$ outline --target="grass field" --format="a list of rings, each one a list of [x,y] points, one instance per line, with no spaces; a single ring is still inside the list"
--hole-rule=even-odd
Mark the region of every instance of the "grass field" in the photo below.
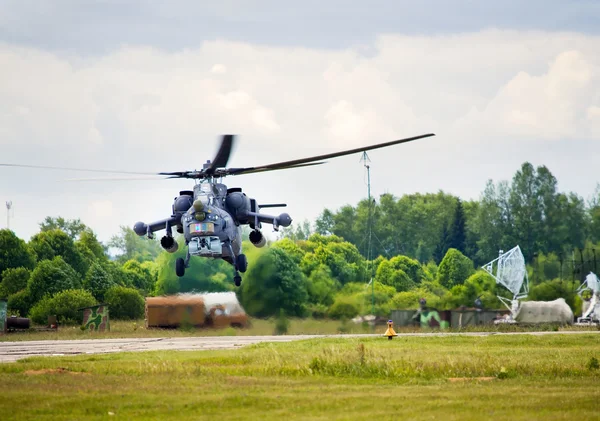
[[[242,349],[227,351],[129,353],[55,358],[32,358],[14,363],[0,365],[0,382],[2,389],[0,412],[2,419],[19,420],[89,420],[112,419],[135,420],[189,420],[208,419],[231,420],[257,419],[263,420],[300,419],[331,420],[483,420],[598,420],[600,412],[600,335],[583,333],[577,335],[453,337],[398,337],[391,341],[381,338],[353,339],[341,338],[272,344],[265,343]]]
[[[146,329],[144,319],[134,321],[123,321],[115,320],[110,322],[110,332],[98,332],[82,331],[79,326],[62,326],[56,331],[37,331],[33,329],[8,334],[0,337],[0,341],[56,340],[103,338],[125,338],[168,337],[210,336],[271,335],[275,333],[275,320],[252,319],[252,327],[241,329],[234,328],[218,329]],[[370,326],[327,319],[309,319],[290,319],[287,334],[307,334],[370,333],[385,333],[386,326],[377,326],[374,332]],[[559,327],[550,325],[542,326],[481,325],[482,326],[471,326],[461,329],[449,329],[448,332],[471,331],[507,331],[572,330],[582,331],[589,330],[598,330],[598,327],[577,327],[571,326]],[[401,333],[418,332],[424,332],[420,327],[395,327],[396,331]]]

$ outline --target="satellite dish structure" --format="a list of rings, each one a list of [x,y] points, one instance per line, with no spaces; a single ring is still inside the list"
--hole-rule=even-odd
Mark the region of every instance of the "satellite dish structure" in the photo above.
[[[525,259],[518,244],[517,246],[505,253],[500,249],[499,257],[481,267],[495,279],[497,283],[502,285],[512,293],[514,297],[510,301],[504,297],[497,296],[500,301],[511,311],[511,318],[513,321],[519,308],[519,300],[524,298],[528,295],[529,289],[529,283],[526,266]]]
[[[587,309],[584,310],[582,316],[577,319],[576,325],[589,325],[600,324],[600,281],[597,275],[592,272],[590,272],[577,291],[578,295],[581,297],[583,302],[587,301],[583,297],[583,292],[590,290],[591,295]]]

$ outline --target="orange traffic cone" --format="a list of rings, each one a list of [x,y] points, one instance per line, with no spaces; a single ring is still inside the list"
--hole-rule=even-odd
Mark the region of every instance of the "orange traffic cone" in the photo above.
[[[387,324],[388,324],[388,327],[384,335],[385,336],[387,336],[389,340],[392,340],[394,336],[398,336],[397,335],[393,328],[393,321],[391,320],[389,320]]]

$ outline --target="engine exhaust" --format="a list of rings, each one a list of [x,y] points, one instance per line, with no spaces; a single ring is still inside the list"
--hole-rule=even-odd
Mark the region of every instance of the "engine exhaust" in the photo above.
[[[266,239],[265,238],[261,232],[257,230],[252,230],[249,235],[249,239],[253,245],[259,248],[263,247],[266,243]]]
[[[160,241],[161,245],[167,252],[172,253],[176,252],[178,249],[178,244],[173,237],[169,236],[163,236]]]

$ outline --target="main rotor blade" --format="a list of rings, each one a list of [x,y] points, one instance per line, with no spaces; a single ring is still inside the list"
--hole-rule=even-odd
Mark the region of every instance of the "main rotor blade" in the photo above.
[[[152,180],[150,181],[163,180],[170,178],[168,177],[163,177],[159,178],[153,177],[132,177],[128,178],[122,177],[115,178],[111,177],[102,178],[98,177],[99,178],[73,178],[61,180],[59,181],[68,182],[93,181],[147,181]]]
[[[325,159],[338,157],[365,151],[386,147],[419,139],[434,136],[436,135],[432,133],[413,137],[362,147],[357,148],[323,155],[288,161],[276,163],[255,167],[229,169],[231,170],[227,172],[234,175],[268,171],[304,166],[308,163]]]
[[[221,168],[225,167],[229,159],[231,152],[234,140],[234,135],[223,135],[222,141],[219,149],[214,159],[204,173],[209,174],[213,174],[217,168]]]
[[[314,162],[296,165],[291,165],[279,167],[269,167],[265,166],[261,167],[241,168],[230,168],[226,169],[226,173],[223,175],[233,175],[248,174],[262,172],[277,170],[286,169],[291,169],[309,166],[320,165],[326,163],[326,161],[321,162]]]
[[[76,171],[97,172],[119,174],[147,175],[160,175],[156,173],[139,172],[127,171],[115,171],[111,170],[91,169],[73,168],[65,167],[43,166],[34,165],[14,164],[10,164],[0,163],[0,166],[9,167],[33,168],[36,169],[44,169],[61,170]]]

